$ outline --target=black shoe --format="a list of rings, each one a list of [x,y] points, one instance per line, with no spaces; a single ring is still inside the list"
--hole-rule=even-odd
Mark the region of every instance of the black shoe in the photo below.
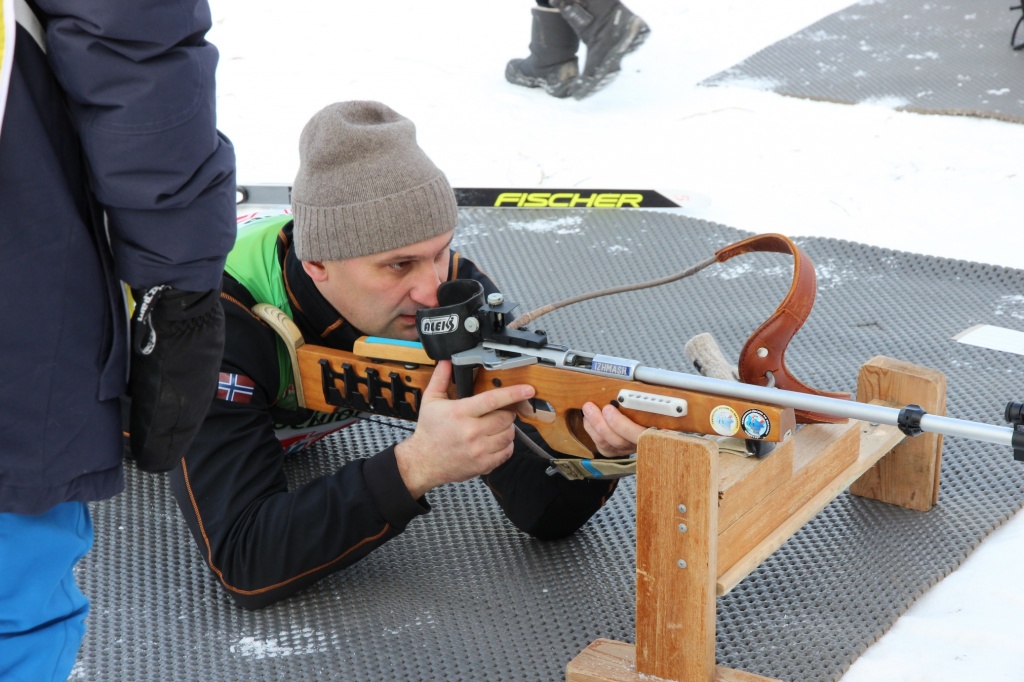
[[[529,87],[543,87],[548,94],[560,98],[568,97],[571,93],[571,89],[578,76],[578,67],[576,59],[553,66],[538,68],[531,64],[529,57],[525,59],[513,59],[508,62],[505,72],[506,80],[514,84]]]
[[[511,83],[528,87],[542,87],[551,95],[561,98],[567,97],[579,74],[576,52],[579,46],[579,39],[575,32],[556,9],[536,7],[532,10],[532,36],[530,46],[530,56],[523,59],[511,59],[506,66],[505,77]]]
[[[561,4],[560,9],[564,18],[573,28],[587,47],[586,63],[582,73],[570,89],[574,98],[581,99],[595,92],[611,82],[621,69],[621,58],[640,47],[651,32],[645,21],[616,0],[575,0],[575,2]]]

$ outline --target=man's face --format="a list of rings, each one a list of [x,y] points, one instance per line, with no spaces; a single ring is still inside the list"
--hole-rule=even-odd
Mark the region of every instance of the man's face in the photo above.
[[[320,292],[345,320],[367,335],[408,340],[417,340],[416,310],[437,307],[437,288],[447,277],[450,258],[449,247],[454,234],[453,230],[426,240],[387,252],[338,261],[303,261],[303,267]]]

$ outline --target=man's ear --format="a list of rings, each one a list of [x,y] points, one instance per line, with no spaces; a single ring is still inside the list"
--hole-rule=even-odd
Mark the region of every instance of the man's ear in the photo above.
[[[304,270],[314,282],[325,282],[328,278],[328,273],[322,261],[302,261],[302,266]]]

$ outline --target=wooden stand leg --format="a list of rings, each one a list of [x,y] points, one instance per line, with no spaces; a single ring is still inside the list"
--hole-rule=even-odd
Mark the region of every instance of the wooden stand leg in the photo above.
[[[636,666],[639,673],[671,680],[711,682],[714,678],[716,607],[718,491],[718,447],[714,441],[668,432],[648,431],[638,443],[637,475],[636,638]]]
[[[567,666],[566,682],[636,682],[648,680],[699,682],[730,682],[763,681],[767,678],[715,666],[716,587],[717,567],[719,456],[715,441],[667,431],[645,431],[638,444],[637,477],[636,646],[610,640],[596,640]]]
[[[928,511],[938,500],[941,463],[942,439],[941,434],[925,433],[904,440],[850,486],[850,493],[920,511]],[[909,404],[917,404],[930,414],[944,415],[946,406],[946,378],[940,371],[877,355],[863,365],[858,378],[857,399],[861,402],[877,401],[899,407]]]

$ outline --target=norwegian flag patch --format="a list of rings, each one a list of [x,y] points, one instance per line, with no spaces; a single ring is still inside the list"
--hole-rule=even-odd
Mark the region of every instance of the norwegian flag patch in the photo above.
[[[231,402],[250,403],[254,394],[255,386],[254,382],[248,377],[240,374],[221,372],[219,375],[217,394],[216,398]]]

